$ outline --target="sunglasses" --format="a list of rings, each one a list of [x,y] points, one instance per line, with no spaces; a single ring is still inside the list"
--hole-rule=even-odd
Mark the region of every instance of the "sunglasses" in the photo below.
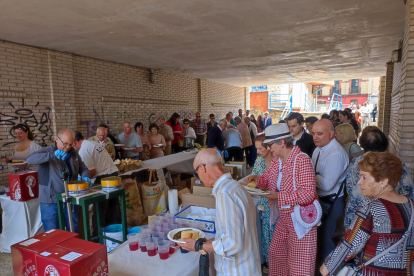
[[[194,172],[193,171],[193,176],[199,179],[199,176],[197,172],[198,170],[200,165],[201,165],[206,166],[206,164],[201,164],[199,165],[198,165]]]

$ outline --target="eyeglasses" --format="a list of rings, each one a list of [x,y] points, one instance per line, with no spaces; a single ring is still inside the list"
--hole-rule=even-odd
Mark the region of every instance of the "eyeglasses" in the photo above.
[[[189,123],[184,123],[184,125],[189,125]]]
[[[199,165],[198,165],[194,172],[193,171],[193,176],[199,179],[199,176],[197,172],[198,170],[200,165],[201,165],[206,166],[206,164],[201,164]]]
[[[267,148],[269,148],[274,144],[278,144],[279,142],[280,141],[275,141],[271,143],[269,143],[267,144]]]
[[[213,117],[211,118],[209,118],[215,120],[215,118]]]
[[[73,144],[70,144],[66,142],[63,142],[59,136],[57,136],[58,138],[61,142],[64,147],[67,147],[72,148],[73,146]]]

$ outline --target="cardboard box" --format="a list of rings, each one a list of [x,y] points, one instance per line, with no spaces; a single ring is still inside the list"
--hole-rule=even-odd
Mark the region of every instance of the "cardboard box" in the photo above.
[[[27,201],[38,197],[39,192],[38,173],[36,170],[30,170],[28,171],[24,171],[13,173],[8,174],[9,185],[10,191],[10,199],[17,201]]]
[[[230,173],[231,175],[235,175],[237,172],[237,168],[234,166],[232,166],[224,165],[223,168],[224,173]]]
[[[191,180],[191,186],[190,191],[193,192],[193,187],[196,186],[201,187],[205,187],[205,186],[201,181],[201,180],[195,177],[192,177]]]
[[[109,275],[108,271],[107,250],[105,245],[95,243],[75,238],[74,238],[56,245],[55,245],[39,253],[36,257],[36,262],[38,270],[38,275],[52,276],[74,276],[83,275],[87,276],[100,275]]]
[[[244,162],[229,161],[229,162],[225,164],[225,166],[229,166],[236,167],[236,171],[237,170],[235,174],[236,178],[234,177],[232,177],[236,180],[238,180],[244,178],[246,175],[246,163]]]
[[[20,242],[11,246],[11,252],[14,275],[18,276],[39,275],[44,275],[38,273],[35,256],[38,254],[55,245],[65,241],[79,236],[78,234],[60,230],[53,229],[46,232],[38,235],[26,240]]]
[[[215,208],[215,197],[211,195],[212,193],[212,188],[194,186],[193,189],[193,193],[181,193],[181,196],[183,207],[194,206],[196,206],[208,208]]]
[[[120,173],[124,173],[130,171],[136,170],[143,166],[144,164],[145,163],[141,160],[137,160],[139,161],[133,163],[127,164],[120,164],[116,165]]]
[[[199,223],[196,228],[197,228],[205,232],[212,233],[216,233],[215,223],[214,218],[215,220],[215,209],[206,208],[195,206],[189,206],[174,216],[176,221],[179,221],[186,222],[190,223],[191,228],[194,221]],[[208,213],[209,217],[204,218],[206,219],[197,219],[189,218],[189,215],[197,213],[201,213],[200,212]]]

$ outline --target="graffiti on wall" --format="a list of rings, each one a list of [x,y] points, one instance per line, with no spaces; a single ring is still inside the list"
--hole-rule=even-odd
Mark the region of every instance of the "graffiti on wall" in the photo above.
[[[25,105],[24,97],[21,101],[21,106],[15,107],[11,102],[7,103],[8,106],[12,107],[12,111],[11,113],[0,111],[0,124],[4,125],[6,129],[8,135],[10,139],[15,138],[14,134],[12,130],[14,125],[21,123],[27,124],[30,128],[34,135],[35,140],[43,147],[47,146],[48,143],[53,142],[53,131],[51,125],[50,112],[51,114],[51,108],[47,107],[43,111],[39,106],[39,102],[37,102],[33,110]],[[18,142],[15,141],[7,141],[2,145],[5,146],[11,145]]]

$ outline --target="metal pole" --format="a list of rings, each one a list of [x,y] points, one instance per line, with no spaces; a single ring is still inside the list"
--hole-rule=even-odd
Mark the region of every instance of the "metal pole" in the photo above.
[[[68,185],[68,181],[67,181],[65,176],[63,180],[64,184],[65,190],[66,201],[67,209],[69,224],[70,232],[74,232],[73,226],[73,222],[71,212],[71,202],[70,204],[71,197],[69,195]]]

